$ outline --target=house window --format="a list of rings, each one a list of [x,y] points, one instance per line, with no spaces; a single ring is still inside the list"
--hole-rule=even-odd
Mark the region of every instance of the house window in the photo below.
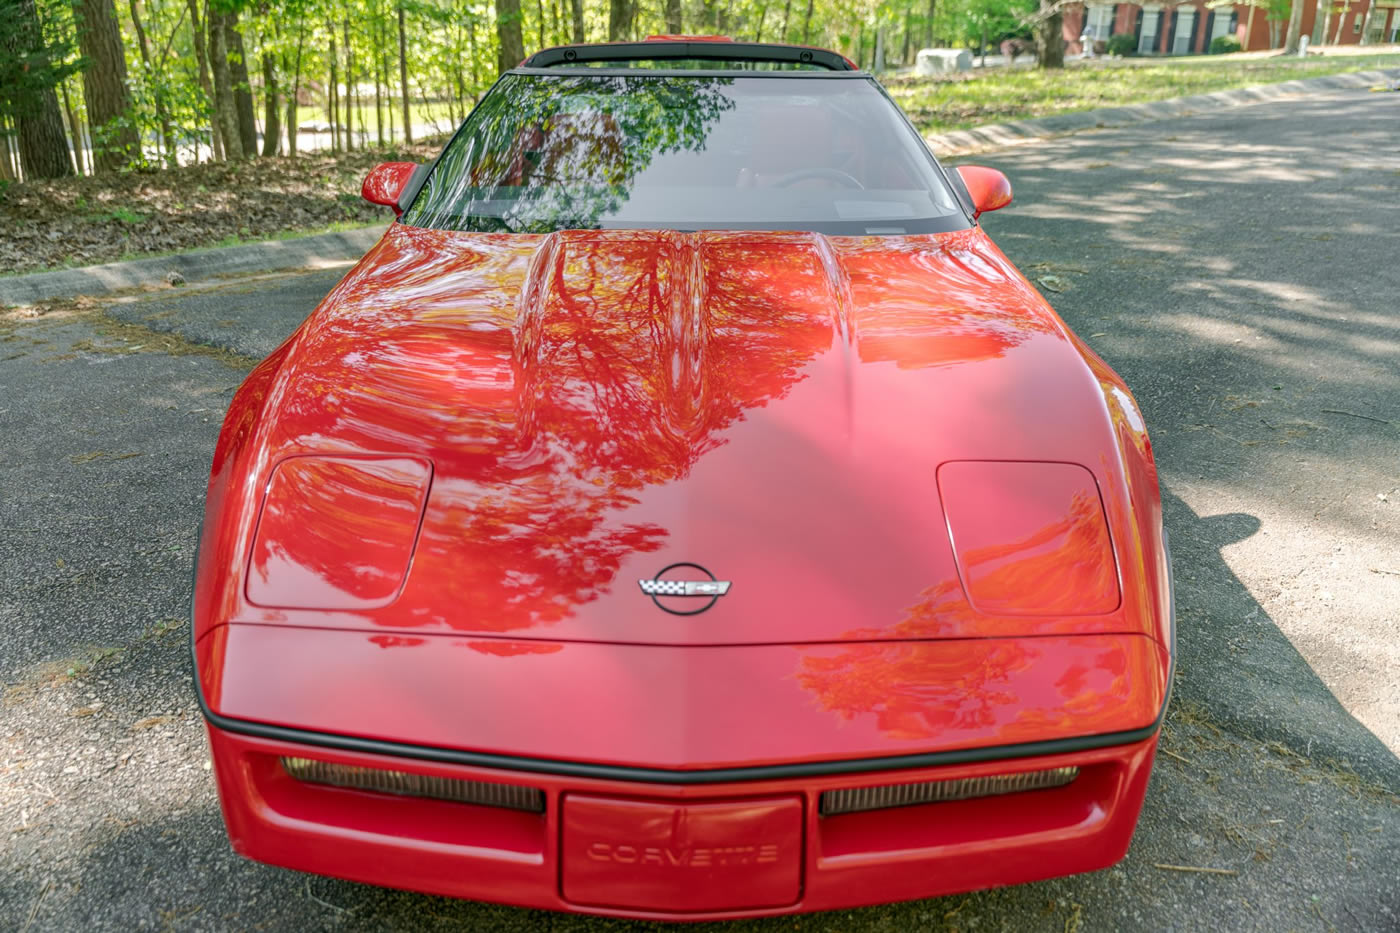
[[[1149,53],[1155,51],[1162,14],[1160,9],[1143,11],[1142,25],[1138,49],[1138,53]]]
[[[1171,50],[1171,54],[1177,55],[1188,54],[1194,51],[1191,47],[1191,42],[1194,32],[1194,25],[1197,12],[1193,9],[1178,9]]]
[[[1212,41],[1220,36],[1231,35],[1236,31],[1236,14],[1232,13],[1226,16],[1224,10],[1216,11],[1213,23],[1210,39]]]
[[[1114,22],[1114,6],[1090,6],[1088,10],[1085,28],[1085,33],[1089,38],[1097,40],[1106,40],[1112,33]]]

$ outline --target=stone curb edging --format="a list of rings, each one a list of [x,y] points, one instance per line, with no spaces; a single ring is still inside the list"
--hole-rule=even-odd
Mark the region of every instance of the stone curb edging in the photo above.
[[[177,272],[190,284],[226,276],[287,270],[357,260],[384,234],[385,227],[377,225],[354,230],[233,246],[196,249],[167,256],[110,263],[0,278],[0,306],[25,305],[48,299],[97,294],[166,283],[168,273]]]
[[[1344,73],[1189,96],[1141,104],[1091,110],[991,125],[927,136],[926,142],[937,156],[952,156],[982,149],[1015,145],[1081,130],[1124,126],[1261,102],[1280,100],[1320,91],[1361,88],[1400,78],[1400,68]]]

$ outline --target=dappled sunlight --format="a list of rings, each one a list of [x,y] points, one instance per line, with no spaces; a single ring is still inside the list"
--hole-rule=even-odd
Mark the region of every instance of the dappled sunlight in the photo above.
[[[1217,675],[1241,681],[1240,716],[1297,719],[1300,707],[1319,711],[1335,699],[1393,749],[1400,748],[1397,709],[1384,672],[1399,667],[1392,628],[1400,581],[1393,542],[1400,539],[1400,411],[1396,375],[1400,357],[1400,157],[1392,129],[1400,123],[1400,96],[1350,92],[1271,105],[1279,119],[1242,121],[1237,114],[1221,113],[1045,143],[1035,153],[1009,152],[995,162],[1017,186],[1017,205],[987,223],[1018,264],[1073,260],[1084,271],[1065,292],[1047,294],[1060,313],[1131,385],[1152,433],[1163,485],[1191,505],[1168,507],[1186,652],[1181,663],[1199,683]],[[1273,699],[1281,656],[1298,653],[1319,677],[1302,707]],[[1250,517],[1247,530],[1207,551],[1204,538],[1230,515]],[[1238,599],[1221,604],[1222,580],[1243,584]],[[1056,173],[1054,167],[1098,165],[1103,168]],[[1024,162],[1041,181],[1027,182],[1018,169]],[[1200,571],[1215,560],[1219,573]]]

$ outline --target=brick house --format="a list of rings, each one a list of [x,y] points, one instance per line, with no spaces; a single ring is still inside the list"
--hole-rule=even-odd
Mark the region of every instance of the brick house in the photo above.
[[[1213,38],[1234,33],[1246,51],[1265,50],[1283,45],[1287,23],[1270,23],[1263,8],[1254,8],[1251,26],[1251,7],[1243,4],[1212,7],[1198,0],[1190,3],[1161,3],[1077,4],[1064,9],[1063,26],[1067,54],[1082,54],[1081,37],[1087,33],[1100,41],[1124,32],[1135,37],[1139,54],[1181,55],[1206,53]],[[1331,21],[1326,22],[1327,0],[1302,0],[1304,4],[1301,35],[1309,36],[1311,44],[1346,45],[1400,42],[1400,0],[1334,0]]]

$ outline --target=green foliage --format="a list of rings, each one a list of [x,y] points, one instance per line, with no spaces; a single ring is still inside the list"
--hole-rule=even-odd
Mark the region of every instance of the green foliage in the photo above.
[[[39,92],[53,87],[77,70],[80,62],[75,58],[75,37],[43,25],[52,22],[66,12],[66,7],[55,0],[39,0],[32,11],[23,3],[6,3],[0,6],[0,118],[9,126],[16,117],[31,114],[40,97]]]
[[[1126,57],[1136,55],[1138,42],[1137,38],[1133,34],[1125,33],[1120,33],[1109,37],[1106,43],[1106,54]]]
[[[1236,36],[1228,34],[1215,37],[1211,42],[1209,48],[1209,54],[1228,54],[1242,51],[1242,44]]]

